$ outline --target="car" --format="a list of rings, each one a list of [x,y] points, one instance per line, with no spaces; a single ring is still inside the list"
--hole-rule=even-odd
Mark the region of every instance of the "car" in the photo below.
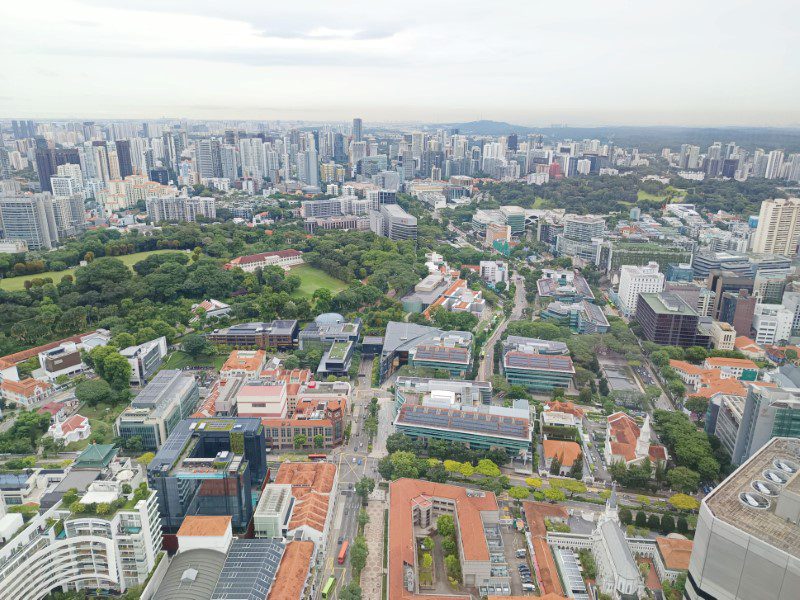
[[[343,542],[343,537],[339,537],[338,539],[338,543],[340,546]]]
[[[357,463],[359,466],[363,464],[363,460],[359,458],[357,462]]]
[[[354,463],[355,464],[357,459],[355,458],[357,457],[353,457],[352,459],[352,463]]]

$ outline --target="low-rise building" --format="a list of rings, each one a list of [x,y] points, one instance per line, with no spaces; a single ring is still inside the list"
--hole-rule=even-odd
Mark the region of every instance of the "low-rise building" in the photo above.
[[[710,338],[714,349],[721,350],[733,350],[736,337],[736,331],[731,324],[724,322],[716,321],[706,324],[701,321],[699,326],[699,330]]]
[[[504,283],[507,285],[509,281],[509,272],[508,263],[504,261],[480,261],[479,266],[479,273],[482,280],[493,287],[500,283]]]
[[[354,349],[354,343],[351,341],[337,341],[332,344],[324,353],[318,366],[317,373],[320,377],[335,376],[346,376],[350,368],[352,361]]]
[[[209,299],[197,304],[192,305],[192,311],[195,316],[193,317],[192,321],[198,320],[201,313],[206,319],[217,319],[226,316],[230,314],[230,305],[214,299]]]
[[[471,332],[455,331],[443,331],[437,328],[412,323],[391,321],[387,325],[380,360],[380,380],[384,381],[401,366],[408,364],[447,371],[452,377],[464,377],[471,364],[472,354],[472,336]]]
[[[299,333],[299,348],[306,351],[315,344],[320,345],[323,349],[327,349],[335,342],[351,342],[358,344],[362,323],[360,318],[356,318],[353,322],[347,322],[342,315],[335,313],[326,313],[318,316]]]
[[[234,325],[230,327],[215,330],[205,336],[211,343],[238,348],[253,349],[262,349],[273,348],[281,350],[292,349],[296,347],[298,332],[298,320],[275,320],[271,322],[253,322]]]
[[[14,403],[18,406],[26,409],[37,406],[52,394],[53,390],[53,386],[48,382],[35,379],[29,377],[20,381],[9,379],[3,379],[0,383],[0,396],[8,403]]]
[[[584,300],[594,301],[594,295],[589,285],[579,272],[574,270],[562,270],[544,269],[542,278],[537,281],[537,288],[539,295],[544,298],[552,298],[555,300],[563,302],[578,302]]]
[[[228,357],[220,370],[220,378],[238,377],[251,378],[259,376],[264,368],[266,361],[266,352],[263,350],[233,350]]]
[[[48,434],[52,436],[54,440],[63,442],[65,445],[73,442],[77,442],[88,438],[91,433],[91,427],[88,418],[78,414],[75,414],[68,418],[61,420],[57,420],[49,427]]]
[[[704,362],[704,368],[709,369],[719,370],[721,378],[734,378],[745,381],[754,381],[758,378],[759,368],[751,359],[742,359],[718,357],[707,357]]]
[[[604,457],[608,465],[618,462],[623,462],[627,465],[636,464],[649,460],[651,463],[666,462],[668,457],[666,447],[652,442],[649,415],[647,415],[641,428],[631,416],[621,412],[617,412],[607,417],[607,427],[604,451]]]
[[[286,270],[292,267],[303,263],[302,252],[294,249],[287,249],[276,251],[266,252],[234,258],[225,265],[225,269],[239,268],[246,272],[253,272],[257,269],[262,269],[269,266],[278,266]]]
[[[553,462],[556,461],[559,466],[558,475],[567,476],[575,463],[581,459],[582,455],[581,445],[573,441],[551,439],[547,439],[542,441],[546,469],[550,472],[554,467]]]

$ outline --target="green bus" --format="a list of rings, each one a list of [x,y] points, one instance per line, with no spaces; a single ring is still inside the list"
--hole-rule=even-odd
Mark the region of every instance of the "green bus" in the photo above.
[[[323,589],[322,594],[322,600],[332,600],[336,584],[336,577],[330,577],[327,581]]]

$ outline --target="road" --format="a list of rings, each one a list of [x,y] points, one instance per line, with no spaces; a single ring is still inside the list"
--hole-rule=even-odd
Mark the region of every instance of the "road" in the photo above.
[[[343,565],[338,565],[337,558],[341,545],[338,540],[346,540],[352,545],[357,535],[358,527],[358,515],[361,508],[361,500],[355,493],[355,484],[363,477],[370,477],[377,482],[380,478],[377,469],[378,461],[385,453],[385,441],[391,427],[392,405],[390,394],[383,390],[371,388],[371,360],[362,360],[359,370],[358,382],[353,392],[351,420],[351,436],[349,442],[331,452],[328,460],[337,464],[338,474],[338,483],[332,499],[334,510],[326,548],[324,566],[320,569],[317,581],[317,598],[321,598],[321,590],[328,578],[332,576],[337,578],[336,591],[351,580],[350,558],[346,558]],[[369,452],[369,436],[362,430],[370,401],[374,397],[379,397],[378,433]]]
[[[484,356],[479,366],[477,380],[482,381],[490,381],[493,374],[494,362],[494,350],[495,344],[501,337],[505,331],[510,320],[518,320],[522,318],[523,312],[527,305],[526,292],[524,279],[514,271],[512,274],[512,281],[516,287],[516,291],[514,299],[514,305],[509,319],[504,318],[484,344]]]

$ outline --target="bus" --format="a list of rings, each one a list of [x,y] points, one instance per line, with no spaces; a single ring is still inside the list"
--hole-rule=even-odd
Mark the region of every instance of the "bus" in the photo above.
[[[336,585],[336,577],[330,577],[327,581],[322,591],[322,600],[332,600],[333,598]]]
[[[345,540],[342,545],[339,552],[338,557],[338,564],[343,565],[347,552],[349,545],[349,541]]]
[[[311,461],[325,461],[327,458],[327,454],[309,454],[307,458]]]

